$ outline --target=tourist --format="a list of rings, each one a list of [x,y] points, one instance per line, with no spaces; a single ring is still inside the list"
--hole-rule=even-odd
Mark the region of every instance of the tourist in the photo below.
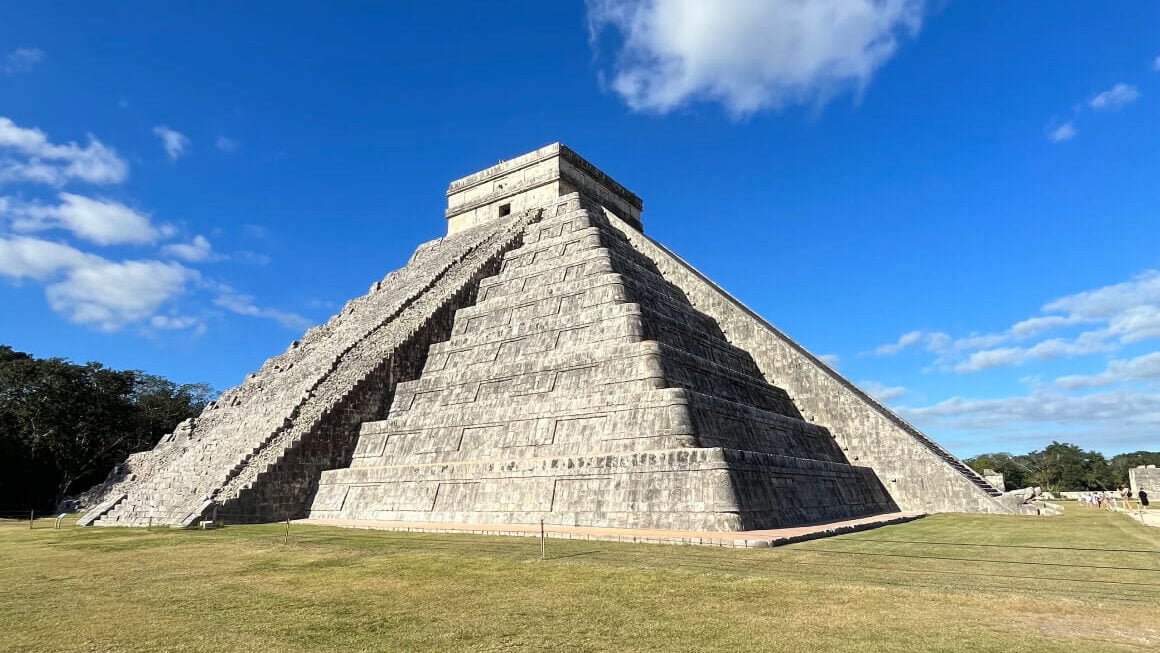
[[[1140,509],[1140,515],[1142,516],[1147,510],[1150,503],[1148,496],[1148,494],[1145,490],[1141,489],[1137,494],[1141,508]]]
[[[1121,489],[1121,493],[1124,499],[1125,506],[1125,510],[1129,512],[1132,510],[1132,493],[1129,487],[1125,487]]]

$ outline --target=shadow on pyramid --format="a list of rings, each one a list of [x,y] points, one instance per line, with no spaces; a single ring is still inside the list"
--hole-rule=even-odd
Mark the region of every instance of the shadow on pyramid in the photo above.
[[[426,524],[550,524],[609,528],[723,532],[781,528],[908,512],[1012,512],[994,487],[920,432],[850,383],[641,231],[641,200],[570,150],[557,143],[454,182],[448,192],[448,236],[420,247],[409,262],[331,318],[147,452],[134,455],[88,498],[91,507],[81,524],[192,526],[205,521],[258,522],[290,518]]]

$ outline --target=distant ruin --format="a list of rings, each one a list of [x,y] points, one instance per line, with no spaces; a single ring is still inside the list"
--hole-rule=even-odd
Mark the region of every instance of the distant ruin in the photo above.
[[[149,451],[133,455],[103,487],[81,524],[192,526],[226,513],[235,521],[268,521],[302,517],[489,524],[538,523],[612,527],[731,531],[781,527],[894,512],[1013,512],[999,489],[642,232],[642,200],[569,149],[556,143],[453,182],[448,190],[448,236],[419,246],[406,266],[389,274],[321,326],[316,327]]]
[[[1146,491],[1151,501],[1160,501],[1160,468],[1154,465],[1148,465],[1146,466],[1139,466],[1129,469],[1129,477],[1130,489],[1134,496],[1138,496],[1141,490]]]

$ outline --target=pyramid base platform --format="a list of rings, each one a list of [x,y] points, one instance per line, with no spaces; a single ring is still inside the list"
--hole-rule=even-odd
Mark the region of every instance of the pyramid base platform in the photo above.
[[[568,526],[662,530],[739,532],[857,518],[899,510],[870,469],[839,463],[720,448],[687,448],[598,455],[347,468],[324,473],[307,518],[317,519],[494,524],[540,524],[540,520]]]
[[[866,530],[912,521],[923,517],[926,513],[894,512],[858,518],[785,528],[727,532],[613,528],[544,524],[543,535],[548,538],[641,543],[710,546],[740,548],[766,548]],[[291,521],[294,525],[334,527],[405,532],[535,537],[541,537],[541,524],[482,524],[308,518]]]

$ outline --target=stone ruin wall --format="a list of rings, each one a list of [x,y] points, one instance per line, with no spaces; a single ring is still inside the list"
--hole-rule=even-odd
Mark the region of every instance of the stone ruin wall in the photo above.
[[[1147,491],[1150,502],[1155,506],[1160,505],[1160,468],[1153,466],[1140,466],[1129,469],[1129,473],[1130,489],[1135,497],[1141,489]]]
[[[632,245],[654,261],[666,279],[683,290],[697,309],[715,318],[731,343],[750,353],[769,382],[788,391],[806,419],[829,429],[853,464],[872,467],[901,509],[907,511],[1008,513],[1013,511],[996,497],[1001,494],[978,475],[909,424],[844,379],[839,374],[725,292],[675,254],[609,213],[608,218],[628,239]]]

